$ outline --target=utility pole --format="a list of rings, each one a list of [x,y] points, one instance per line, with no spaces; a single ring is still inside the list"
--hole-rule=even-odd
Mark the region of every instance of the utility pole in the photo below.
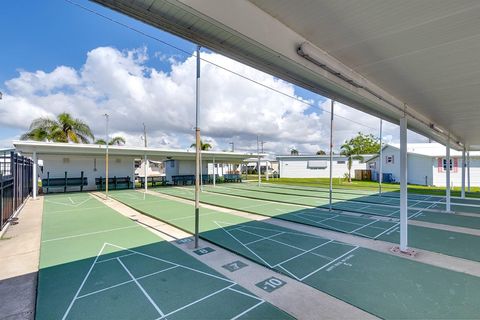
[[[260,160],[259,143],[259,138],[257,135],[257,152],[258,160],[257,165],[258,181],[258,186],[262,185],[261,184],[261,165]]]
[[[145,123],[143,123],[144,133],[144,137],[143,135],[144,139],[143,138],[144,142],[144,146],[146,149],[148,145],[147,142],[147,138],[146,127]]]
[[[199,121],[200,117],[199,110],[200,104],[200,46],[197,46],[196,53],[196,105],[195,114],[196,126],[195,124],[196,142],[195,146],[196,148],[196,168],[195,173],[196,177],[195,182],[195,243],[194,241],[195,248],[198,248],[199,234],[199,224],[200,190],[200,166],[201,168],[200,159],[200,150],[201,146]]]
[[[260,142],[261,146],[261,152],[263,155],[264,151],[264,145],[266,142],[267,141],[262,141]]]
[[[234,142],[231,142],[229,143],[232,147],[231,151],[234,152],[235,151],[234,146]]]

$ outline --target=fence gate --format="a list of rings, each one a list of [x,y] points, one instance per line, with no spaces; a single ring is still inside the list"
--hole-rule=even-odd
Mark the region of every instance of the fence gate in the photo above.
[[[30,159],[17,154],[12,151],[0,151],[0,230],[2,230],[6,224],[12,217],[16,211],[24,202],[31,193],[33,188],[33,161]]]

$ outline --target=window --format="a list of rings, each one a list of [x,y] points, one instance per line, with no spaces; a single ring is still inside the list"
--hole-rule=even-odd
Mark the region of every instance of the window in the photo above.
[[[344,164],[347,162],[343,160],[339,160],[338,162],[337,160],[337,164]]]
[[[372,162],[370,163],[369,164],[369,168],[371,169],[375,169],[376,167],[376,162]]]
[[[309,160],[307,164],[307,168],[310,169],[324,169],[328,167],[327,161],[317,160]]]
[[[394,162],[394,156],[392,155],[390,156],[386,156],[385,160],[387,161],[384,161],[388,164],[393,164]]]
[[[447,159],[444,158],[442,161],[443,165],[443,170],[446,171],[447,169]],[[450,171],[452,171],[453,166],[453,162],[451,158],[450,160]]]

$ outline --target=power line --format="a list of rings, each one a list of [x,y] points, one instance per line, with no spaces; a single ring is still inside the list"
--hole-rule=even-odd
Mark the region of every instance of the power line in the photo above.
[[[119,25],[153,40],[157,41],[165,45],[175,49],[189,56],[196,57],[196,54],[188,51],[147,33],[129,25],[121,22],[96,11],[71,0],[65,0],[66,2],[78,7],[82,9],[105,19],[111,22]],[[331,112],[316,105],[305,101],[297,97],[286,93],[253,79],[227,68],[220,65],[207,59],[201,57],[200,60],[245,79],[270,90],[297,101],[308,106],[319,109],[323,112],[330,114]],[[374,130],[378,130],[378,128],[374,128],[366,125],[362,123],[334,113],[334,116],[341,118],[361,126]]]

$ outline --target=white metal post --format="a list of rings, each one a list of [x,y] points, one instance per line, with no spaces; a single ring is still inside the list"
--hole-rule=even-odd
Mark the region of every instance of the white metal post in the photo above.
[[[450,154],[450,138],[449,135],[447,139],[446,150],[446,200],[446,210],[447,212],[451,212],[451,190],[450,181],[451,183],[450,174],[450,160],[451,162]]]
[[[37,197],[38,184],[37,167],[38,160],[37,159],[37,152],[35,151],[33,151],[33,191],[33,199],[35,200]],[[2,200],[1,198],[0,200]]]
[[[407,252],[408,248],[408,219],[407,196],[407,191],[408,193],[407,184],[407,120],[404,115],[400,120],[400,251]]]
[[[270,161],[266,160],[266,172],[265,170],[266,177],[266,181],[270,180],[269,179],[269,162]]]
[[[467,189],[469,193],[471,190],[471,186],[470,167],[470,151],[468,151],[467,154]]]
[[[195,248],[198,248],[199,234],[199,214],[200,192],[200,147],[200,129],[199,125],[200,111],[199,107],[200,89],[200,46],[197,46],[196,55],[196,109],[195,115],[196,123],[195,127],[196,135],[196,168],[195,173],[196,177],[195,182],[195,240],[194,242]]]
[[[379,195],[382,196],[382,192],[383,172],[383,122],[381,118],[380,120],[380,143],[379,162],[378,160],[379,166],[379,175],[378,179],[379,185]]]
[[[109,179],[109,147],[108,149],[109,143],[108,145],[109,139],[109,116],[108,114],[104,114],[104,115],[106,119],[106,135],[105,139],[106,145],[105,166],[105,190],[106,200],[108,200]]]
[[[329,160],[329,211],[332,211],[332,207],[333,187],[333,131],[334,109],[334,100],[331,100],[331,104],[330,131],[330,139]]]
[[[216,184],[216,173],[215,162],[215,158],[213,155],[213,185],[215,188]]]
[[[135,168],[136,170],[135,165],[135,160],[133,160],[132,165],[132,178],[133,182],[132,185],[132,189],[135,189],[135,170],[136,172]]]
[[[258,181],[258,186],[262,185],[261,184],[261,165],[260,160],[259,143],[259,138],[257,135],[257,151],[258,161],[257,165]]]
[[[148,163],[147,156],[145,153],[144,158],[144,189],[145,193],[147,192],[148,188],[148,174],[147,169]]]
[[[462,177],[461,186],[461,198],[465,198],[465,188],[466,164],[466,151],[465,146],[462,151],[462,169],[461,173]]]

